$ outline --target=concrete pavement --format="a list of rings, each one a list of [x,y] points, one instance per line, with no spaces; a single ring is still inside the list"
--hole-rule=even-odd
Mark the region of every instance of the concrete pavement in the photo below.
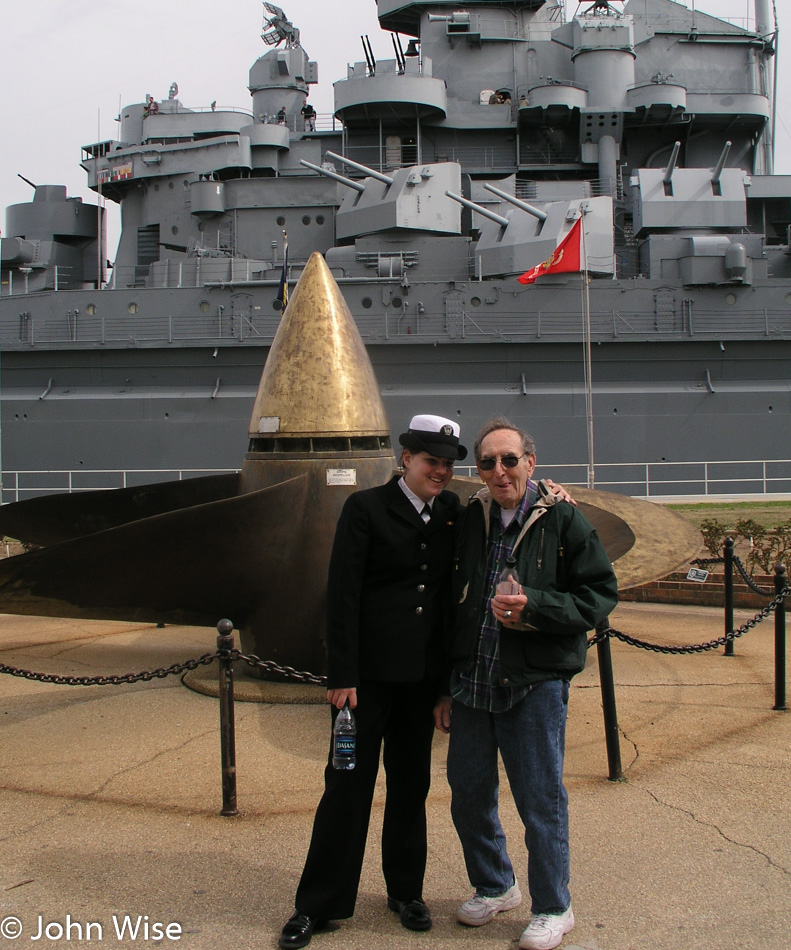
[[[73,687],[45,684],[0,674],[0,948],[90,946],[102,947],[181,946],[194,950],[271,948],[290,911],[322,782],[330,716],[325,704],[237,703],[236,722],[239,817],[222,818],[217,700],[187,688],[176,677],[133,685]],[[608,782],[596,653],[590,650],[588,669],[573,681],[568,727],[566,780],[571,802],[572,892],[577,926],[562,945],[570,950],[787,950],[791,928],[791,715],[773,708],[773,622],[771,618],[737,641],[732,659],[718,651],[688,656],[653,654],[612,641],[625,783]],[[428,935],[406,932],[386,908],[378,856],[384,785],[378,789],[357,913],[311,943],[318,950],[513,950],[528,919],[528,902],[478,930],[456,924],[455,907],[470,894],[451,820],[444,771],[446,738],[438,735],[434,748],[434,780],[428,804],[431,852],[424,895],[435,921]],[[212,629],[42,619],[0,615],[0,663],[41,671],[84,675],[158,668],[214,649],[216,633]],[[722,610],[623,603],[611,619],[615,629],[656,642],[697,643],[722,635]],[[518,820],[505,781],[501,792],[504,823],[526,896],[526,864]],[[739,610],[737,624],[753,613]]]

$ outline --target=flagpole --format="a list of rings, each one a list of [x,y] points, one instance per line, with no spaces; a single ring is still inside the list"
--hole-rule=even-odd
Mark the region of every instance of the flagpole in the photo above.
[[[584,219],[585,210],[580,208],[582,216],[581,229],[582,262],[581,279],[581,297],[583,322],[584,368],[586,423],[588,457],[587,470],[587,487],[592,490],[595,485],[594,452],[592,374],[591,332],[589,282],[588,274]]]

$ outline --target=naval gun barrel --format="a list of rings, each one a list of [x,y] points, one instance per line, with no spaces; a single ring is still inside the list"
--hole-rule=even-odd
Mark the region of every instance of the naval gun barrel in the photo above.
[[[484,188],[499,197],[543,222],[547,219],[547,214],[539,209],[485,182]]]
[[[666,184],[670,184],[676,165],[677,160],[681,145],[680,141],[676,141],[674,144],[672,153],[667,166],[664,172],[663,181]]]
[[[324,176],[335,180],[361,193],[365,191],[365,186],[361,183],[348,178],[328,169],[316,165],[305,160],[300,159],[300,164],[310,169],[315,171]]]
[[[726,160],[732,145],[732,141],[726,141],[722,152],[716,166],[713,171],[711,179],[712,184],[718,184]]]
[[[445,191],[446,196],[458,202],[464,206],[479,213],[503,227],[507,227],[509,223],[508,219],[461,196],[449,191]]]
[[[326,155],[362,172],[371,177],[385,184],[390,185],[394,184],[394,179],[364,165],[337,154],[331,151],[327,151]]]

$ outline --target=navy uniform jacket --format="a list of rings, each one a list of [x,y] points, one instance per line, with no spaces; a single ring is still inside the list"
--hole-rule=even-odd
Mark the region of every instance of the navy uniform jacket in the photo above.
[[[352,494],[344,505],[336,531],[329,569],[327,635],[328,667],[328,688],[359,687],[361,680],[414,682],[443,672],[444,641],[450,626],[450,580],[455,522],[460,508],[457,496],[445,490],[434,500],[431,519],[426,526],[395,478],[387,484]]]

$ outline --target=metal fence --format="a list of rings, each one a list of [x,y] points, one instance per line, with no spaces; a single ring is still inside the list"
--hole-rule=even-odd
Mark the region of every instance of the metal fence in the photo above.
[[[698,496],[702,498],[726,495],[778,495],[791,493],[791,459],[781,460],[762,460],[623,463],[603,463],[595,465],[595,488],[639,498],[659,498],[671,496]],[[587,462],[564,464],[540,464],[540,475],[566,485],[587,485]],[[475,466],[457,467],[457,473],[475,475]]]
[[[595,488],[635,497],[654,499],[672,496],[716,497],[726,495],[776,495],[791,494],[791,459],[775,460],[603,463],[595,465]],[[115,489],[160,482],[239,471],[233,468],[215,469],[184,469],[39,470],[7,471],[2,472],[2,503],[10,503],[41,495]],[[587,485],[587,462],[561,464],[540,464],[540,475],[567,485]],[[475,466],[456,466],[456,474],[476,476]]]
[[[210,475],[231,473],[239,470],[234,468],[212,469],[177,469],[35,470],[2,471],[2,503],[7,504],[43,495],[127,488],[154,483],[180,480]]]

